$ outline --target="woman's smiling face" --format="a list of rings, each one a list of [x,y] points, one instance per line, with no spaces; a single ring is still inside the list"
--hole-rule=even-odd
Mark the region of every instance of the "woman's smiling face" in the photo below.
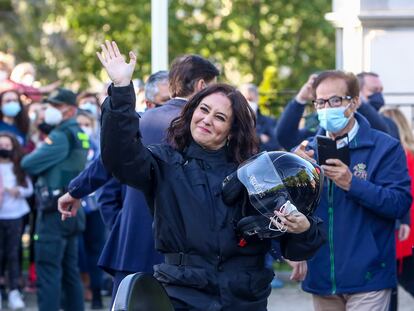
[[[223,93],[214,93],[202,99],[200,103],[195,110],[192,117],[190,128],[192,137],[194,141],[204,148],[210,150],[217,150],[225,145],[228,138],[233,120],[233,111],[231,102]]]

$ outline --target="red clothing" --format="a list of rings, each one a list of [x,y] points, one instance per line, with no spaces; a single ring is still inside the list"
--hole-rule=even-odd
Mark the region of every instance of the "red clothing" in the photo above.
[[[410,234],[408,238],[404,241],[399,241],[397,237],[396,249],[397,259],[401,259],[405,257],[413,255],[414,235],[414,200],[410,208]],[[412,180],[411,185],[411,193],[414,198],[414,155],[410,151],[406,150],[406,154],[408,170],[410,176]]]
[[[42,100],[43,96],[39,90],[39,89],[29,86],[15,82],[9,79],[7,79],[1,82],[0,83],[0,93],[1,93],[5,91],[13,90],[25,95],[30,98],[33,102],[39,102]]]

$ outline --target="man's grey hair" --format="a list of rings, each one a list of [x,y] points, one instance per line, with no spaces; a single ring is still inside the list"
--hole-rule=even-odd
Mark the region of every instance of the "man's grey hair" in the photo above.
[[[362,73],[358,73],[356,76],[358,80],[360,90],[362,89],[365,84],[365,78],[366,76],[379,77],[379,75],[377,73],[373,72],[360,72]]]
[[[249,83],[244,83],[246,84],[242,84],[239,89],[243,93],[252,93],[256,95],[257,96],[259,95],[258,88],[255,84]]]
[[[168,83],[168,75],[169,75],[168,71],[158,71],[158,72],[151,74],[147,80],[145,86],[145,99],[149,101],[154,102],[155,101],[155,97],[158,93],[159,91],[158,84],[161,83]]]

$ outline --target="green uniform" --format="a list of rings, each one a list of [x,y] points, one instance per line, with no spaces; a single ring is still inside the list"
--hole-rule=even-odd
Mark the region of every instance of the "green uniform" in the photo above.
[[[81,208],[75,217],[62,222],[60,214],[57,209],[56,199],[65,192],[70,180],[79,174],[85,166],[89,142],[87,136],[82,132],[75,119],[68,119],[57,126],[46,139],[44,144],[22,159],[21,164],[24,170],[31,175],[38,176],[36,184],[36,198],[39,209],[36,225],[35,246],[35,259],[38,278],[38,305],[40,311],[59,311],[61,304],[61,297],[64,296],[62,307],[66,310],[83,310],[83,296],[78,267],[78,249],[77,244],[78,234],[84,229],[85,215]]]

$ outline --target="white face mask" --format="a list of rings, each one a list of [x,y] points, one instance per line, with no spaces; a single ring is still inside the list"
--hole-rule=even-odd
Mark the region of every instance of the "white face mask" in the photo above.
[[[62,112],[59,110],[51,106],[50,106],[45,110],[44,115],[44,122],[50,125],[57,125],[62,122],[63,116]]]
[[[80,109],[85,110],[91,113],[96,117],[98,115],[98,111],[97,107],[94,103],[90,102],[86,102],[80,105],[79,106]]]
[[[94,133],[93,128],[89,127],[86,127],[85,126],[81,127],[81,128],[85,134],[87,134],[90,138]]]

